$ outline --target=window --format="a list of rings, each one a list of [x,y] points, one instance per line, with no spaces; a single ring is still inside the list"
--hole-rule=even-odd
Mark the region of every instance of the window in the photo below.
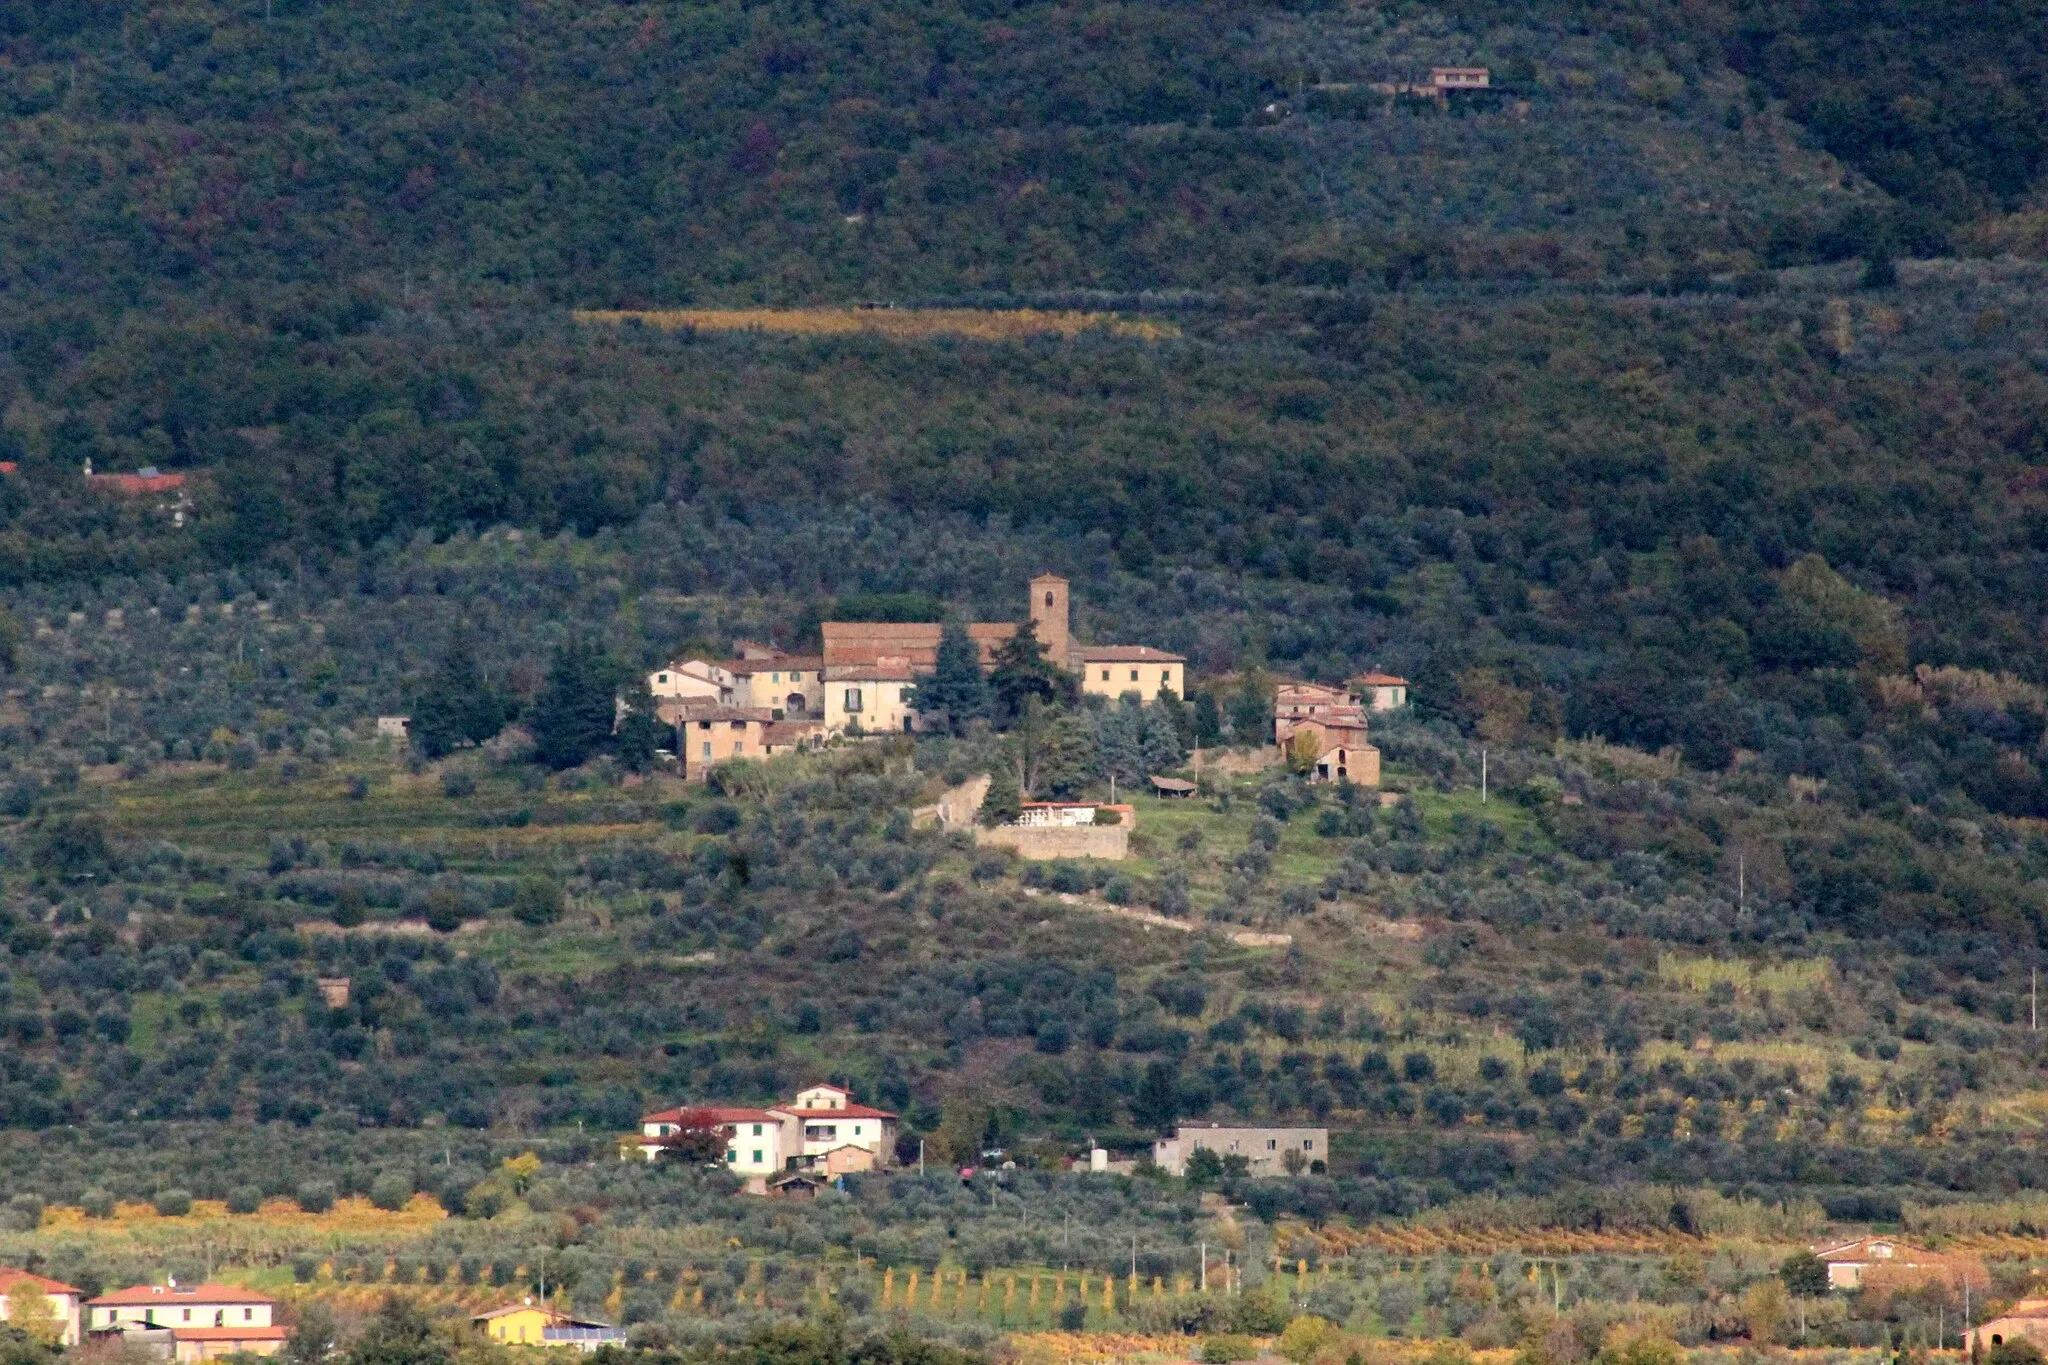
[[[1302,1144],[1304,1151],[1312,1151],[1314,1147],[1314,1140],[1311,1138],[1305,1138]]]
[[[737,731],[744,731],[747,722],[739,720],[729,721],[729,729]]]
[[[182,1321],[189,1322],[192,1320],[192,1311],[190,1308],[182,1309]]]
[[[758,1165],[763,1163],[763,1152],[759,1149],[755,1149],[752,1154],[752,1163]]]
[[[791,682],[802,682],[802,673],[799,671],[793,671],[791,674]]]
[[[1130,681],[1135,682],[1141,681],[1138,668],[1132,668],[1130,671]]]
[[[737,1161],[737,1150],[729,1147],[726,1154],[726,1159],[729,1163],[733,1163]]]
[[[668,673],[660,673],[658,676],[658,681],[663,684],[666,684],[670,681]]]
[[[734,740],[732,750],[734,756],[739,756],[743,754],[744,750],[744,740]]]
[[[857,688],[849,688],[844,691],[843,702],[843,709],[850,714],[858,714],[862,709],[862,691]]]
[[[780,683],[780,676],[779,672],[771,672],[771,683]]]
[[[1044,603],[1047,608],[1052,608],[1055,604],[1055,596],[1053,592],[1048,590],[1045,595]]]
[[[1110,681],[1110,671],[1106,668],[1101,671],[1101,681],[1106,682]]]
[[[1162,685],[1170,685],[1171,681],[1171,669],[1162,669],[1160,682],[1161,680]]]
[[[862,1129],[861,1125],[854,1125],[853,1131],[854,1136],[859,1137],[862,1133]]]
[[[1266,1144],[1269,1151],[1276,1150],[1277,1146],[1277,1141],[1273,1139],[1268,1139]]]
[[[711,726],[711,722],[707,720],[697,722],[701,730],[708,730]]]
[[[910,702],[913,688],[899,688],[898,699],[899,703],[906,704]]]
[[[757,1137],[762,1135],[763,1131],[763,1125],[757,1123],[752,1126],[752,1135]]]
[[[706,740],[702,745],[702,756],[707,759],[712,758],[712,743]]]

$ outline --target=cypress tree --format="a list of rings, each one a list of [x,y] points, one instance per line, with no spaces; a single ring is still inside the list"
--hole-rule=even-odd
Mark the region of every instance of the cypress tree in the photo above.
[[[580,765],[602,750],[611,741],[616,711],[616,667],[589,639],[577,636],[564,644],[554,655],[545,684],[533,703],[531,726],[540,762],[560,770]]]
[[[943,725],[949,732],[958,735],[970,720],[987,716],[990,708],[990,689],[980,667],[979,648],[959,622],[947,622],[937,647],[934,672],[918,678],[911,705],[920,716]]]

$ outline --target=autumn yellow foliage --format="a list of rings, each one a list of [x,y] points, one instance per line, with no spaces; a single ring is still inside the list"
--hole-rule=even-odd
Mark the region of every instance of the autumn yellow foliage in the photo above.
[[[1095,329],[1117,337],[1155,341],[1180,335],[1177,326],[1153,320],[1133,320],[1102,312],[1030,310],[804,308],[773,309],[578,310],[574,318],[585,323],[620,324],[630,321],[662,330],[750,331],[809,336],[869,334],[915,341],[944,335],[990,341],[1014,340],[1037,335],[1072,336]]]

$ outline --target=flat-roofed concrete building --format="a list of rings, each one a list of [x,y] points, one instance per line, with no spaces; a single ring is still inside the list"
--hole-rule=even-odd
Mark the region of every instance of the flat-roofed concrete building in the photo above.
[[[1174,1176],[1185,1176],[1188,1159],[1200,1148],[1211,1151],[1221,1158],[1243,1157],[1252,1176],[1279,1176],[1305,1173],[1329,1159],[1327,1128],[1232,1126],[1213,1124],[1181,1124],[1173,1137],[1156,1140],[1153,1151],[1155,1164]]]

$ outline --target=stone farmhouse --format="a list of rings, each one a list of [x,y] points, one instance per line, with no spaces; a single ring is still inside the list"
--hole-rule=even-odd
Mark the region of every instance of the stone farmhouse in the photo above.
[[[708,1118],[726,1138],[726,1167],[746,1180],[749,1192],[765,1193],[770,1180],[795,1171],[813,1172],[827,1177],[894,1166],[899,1116],[856,1103],[849,1090],[824,1083],[799,1091],[790,1103],[760,1109],[716,1106],[683,1106],[644,1115],[637,1135],[621,1145],[622,1157],[638,1153],[644,1160],[656,1160],[685,1122]]]
[[[1275,689],[1275,742],[1283,754],[1305,765],[1309,780],[1316,782],[1350,781],[1366,787],[1380,784],[1380,752],[1369,743],[1365,708],[1344,689],[1303,682],[1283,682]]]
[[[920,721],[912,706],[918,676],[934,669],[943,623],[824,622],[821,656],[794,655],[755,641],[735,641],[733,659],[676,659],[647,678],[661,720],[678,728],[678,757],[688,776],[700,777],[718,763],[816,747],[837,736],[915,732]],[[1186,658],[1145,645],[1080,645],[1071,634],[1069,581],[1042,573],[1028,582],[1028,616],[1048,658],[1073,673],[1083,693],[1115,698],[1130,691],[1149,701],[1163,688],[1178,696],[1186,695]],[[992,669],[997,653],[1019,630],[1015,622],[968,623],[984,669]]]
[[[2016,1341],[2028,1341],[2038,1348],[2048,1346],[2048,1298],[2022,1298],[2004,1313],[1977,1326],[1968,1335],[1965,1342],[1969,1360],[1979,1359],[1994,1347]]]

